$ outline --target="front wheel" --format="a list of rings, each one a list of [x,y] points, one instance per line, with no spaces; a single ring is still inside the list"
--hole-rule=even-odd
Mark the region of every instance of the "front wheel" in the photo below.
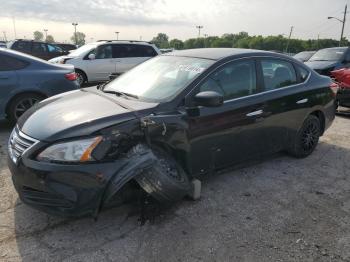
[[[77,81],[81,87],[83,85],[87,82],[87,78],[84,72],[80,70],[75,70],[75,72],[77,77]]]
[[[321,126],[319,118],[313,115],[309,115],[306,119],[294,138],[294,140],[290,146],[289,153],[295,157],[299,158],[303,158],[309,156],[313,152],[317,145],[321,134]]]

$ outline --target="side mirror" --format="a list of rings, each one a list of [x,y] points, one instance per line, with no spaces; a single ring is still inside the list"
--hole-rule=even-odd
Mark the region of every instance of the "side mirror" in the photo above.
[[[197,94],[194,98],[195,103],[199,106],[210,107],[218,107],[222,105],[223,103],[223,95],[219,94],[218,92],[212,91],[205,91]]]
[[[95,54],[89,54],[88,59],[91,60],[95,60],[96,58]]]

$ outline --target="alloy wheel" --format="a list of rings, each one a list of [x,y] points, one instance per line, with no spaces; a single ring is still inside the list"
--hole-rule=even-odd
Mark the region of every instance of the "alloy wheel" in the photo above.
[[[15,116],[17,120],[25,111],[26,111],[40,101],[38,100],[40,99],[28,97],[23,99],[18,102],[15,108]]]

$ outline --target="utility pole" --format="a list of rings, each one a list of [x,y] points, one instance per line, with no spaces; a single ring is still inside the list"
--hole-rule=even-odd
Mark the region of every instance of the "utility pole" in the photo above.
[[[7,40],[6,31],[3,31],[4,39],[5,42],[7,42]]]
[[[119,33],[121,32],[118,31],[114,33],[117,35],[117,40],[119,40]]]
[[[285,51],[287,54],[288,52],[289,46],[291,37],[293,32],[294,26],[291,26],[291,28],[289,36],[287,43],[287,45]]]
[[[74,27],[74,31],[75,45],[77,45],[77,33],[76,28],[78,25],[78,23],[74,22],[72,24]]]
[[[45,43],[47,40],[47,35],[48,29],[43,29],[45,33]]]
[[[347,9],[347,5],[345,5],[344,15],[343,20],[340,19],[336,17],[328,17],[328,19],[335,19],[342,23],[342,27],[341,36],[339,43],[339,45],[340,47],[343,39],[344,30],[346,21]]]
[[[203,30],[203,26],[199,25],[195,27],[198,29],[198,39],[200,36],[200,32],[202,28]]]
[[[346,21],[347,9],[347,5],[345,5],[344,17],[343,19],[342,26],[341,37],[339,43],[339,45],[340,47],[343,39],[344,30]]]
[[[317,51],[319,48],[319,46],[320,34],[318,34],[317,45]]]
[[[13,17],[13,22],[14,34],[16,40],[17,38],[16,27],[15,22],[15,18],[13,15],[12,19]]]

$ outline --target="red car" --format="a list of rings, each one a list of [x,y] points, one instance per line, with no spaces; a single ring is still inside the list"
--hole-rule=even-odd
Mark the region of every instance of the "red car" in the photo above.
[[[345,69],[336,70],[331,72],[331,76],[334,77],[339,86],[339,88],[337,94],[337,105],[345,107],[350,107],[350,69],[345,68]]]

